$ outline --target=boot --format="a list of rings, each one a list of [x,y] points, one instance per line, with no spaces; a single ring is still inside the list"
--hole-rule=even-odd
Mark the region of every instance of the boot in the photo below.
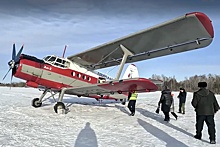
[[[216,141],[215,140],[211,140],[210,143],[211,144],[216,144]]]
[[[130,116],[134,116],[135,113],[132,112],[130,115]]]
[[[201,136],[195,135],[194,138],[201,140]]]

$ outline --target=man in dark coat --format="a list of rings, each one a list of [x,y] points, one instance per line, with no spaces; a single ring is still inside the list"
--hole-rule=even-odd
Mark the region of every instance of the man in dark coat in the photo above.
[[[162,91],[160,99],[158,103],[158,107],[160,107],[160,104],[162,104],[161,108],[161,112],[162,110],[163,112],[165,116],[164,122],[165,121],[169,121],[170,119],[170,118],[169,114],[171,105],[173,101],[173,97],[172,97],[170,89],[169,90],[167,86],[164,87],[166,88]]]
[[[185,108],[186,96],[187,94],[184,88],[180,88],[180,91],[178,96],[177,96],[179,99],[179,109],[178,113],[186,114],[185,113]]]
[[[206,122],[208,129],[209,137],[211,145],[212,144],[216,144],[216,139],[215,132],[216,134],[215,128],[214,115],[220,108],[215,96],[214,93],[207,89],[206,90],[207,84],[206,82],[200,82],[199,81],[198,86],[200,88],[198,91],[194,92],[192,101],[191,103],[194,108],[195,108],[196,114],[196,134],[194,137],[197,139],[201,139],[202,136],[202,132],[204,121]]]

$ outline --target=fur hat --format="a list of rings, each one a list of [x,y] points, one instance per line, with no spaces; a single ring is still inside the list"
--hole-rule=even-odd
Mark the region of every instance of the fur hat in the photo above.
[[[207,83],[205,82],[199,82],[198,85],[198,87],[207,87]]]

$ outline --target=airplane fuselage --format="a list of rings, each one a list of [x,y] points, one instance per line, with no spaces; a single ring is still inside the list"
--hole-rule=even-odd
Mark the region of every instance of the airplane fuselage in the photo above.
[[[15,77],[28,81],[26,83],[28,87],[38,88],[51,89],[54,91],[58,91],[65,87],[66,88],[71,87],[75,88],[85,86],[89,86],[92,84],[98,84],[100,81],[100,74],[96,74],[95,72],[87,70],[86,68],[81,67],[78,65],[66,59],[55,56],[48,56],[46,57],[42,60],[35,57],[23,54],[20,56],[19,65],[18,63],[16,67],[16,71],[14,74]],[[99,98],[101,97],[97,95],[91,95],[88,97]],[[102,97],[108,99],[112,99],[112,97],[106,96]],[[69,94],[73,94],[75,93],[71,93]]]

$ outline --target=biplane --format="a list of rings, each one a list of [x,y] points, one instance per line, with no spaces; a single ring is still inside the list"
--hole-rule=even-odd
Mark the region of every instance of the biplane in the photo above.
[[[54,110],[57,114],[61,110],[65,110],[65,106],[63,102],[64,93],[65,94],[87,97],[98,99],[113,99],[125,101],[129,92],[135,91],[140,92],[147,92],[156,91],[158,88],[156,84],[160,83],[161,81],[151,79],[141,78],[137,76],[131,77],[133,76],[128,75],[120,79],[123,68],[126,63],[132,63],[140,61],[163,56],[183,52],[201,48],[208,46],[212,41],[214,37],[214,32],[212,24],[208,16],[200,12],[193,12],[155,26],[115,40],[74,55],[70,56],[66,58],[53,55],[47,56],[43,59],[39,59],[33,56],[22,54],[23,46],[20,49],[16,55],[15,43],[13,45],[12,58],[8,63],[9,69],[3,79],[6,77],[10,70],[12,71],[11,78],[14,76],[21,79],[26,80],[27,86],[43,89],[42,95],[38,98],[34,98],[32,101],[32,107],[40,107],[46,94],[51,92],[51,97],[59,93],[58,100],[54,106]],[[114,79],[97,71],[100,69],[118,65],[119,69]]]

